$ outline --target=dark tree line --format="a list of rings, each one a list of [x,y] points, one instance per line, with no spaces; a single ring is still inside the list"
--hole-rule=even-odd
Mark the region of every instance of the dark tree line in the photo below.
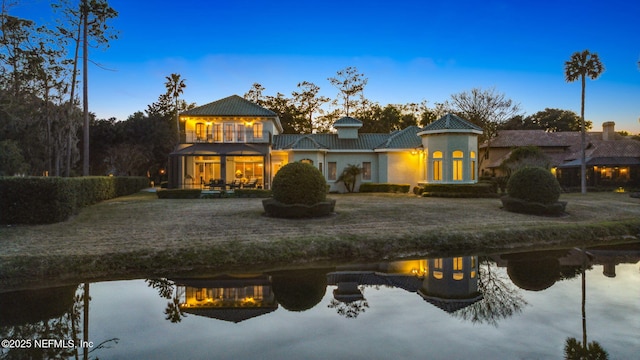
[[[88,79],[86,75],[89,47],[104,47],[117,36],[108,25],[108,20],[117,16],[117,12],[109,6],[106,0],[59,0],[52,3],[52,9],[59,14],[57,24],[38,24],[32,20],[14,16],[10,13],[18,1],[2,1],[0,12],[0,150],[0,175],[26,174],[31,175],[49,174],[70,176],[79,173],[78,165],[81,155],[79,149],[83,144],[81,133],[83,118],[88,121],[91,117],[87,109],[86,87]],[[83,69],[83,110],[79,108],[80,102],[76,93],[79,69]],[[80,65],[81,57],[84,65]]]

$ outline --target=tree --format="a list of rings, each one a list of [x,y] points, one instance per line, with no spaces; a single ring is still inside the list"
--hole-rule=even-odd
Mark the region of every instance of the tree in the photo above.
[[[314,126],[313,115],[315,113],[323,114],[321,107],[325,103],[329,102],[329,98],[322,96],[317,96],[320,89],[318,86],[310,82],[304,81],[296,85],[300,91],[296,91],[292,92],[293,100],[297,107],[298,111],[305,118],[306,123],[303,127],[304,132],[309,133],[313,133],[317,126]]]
[[[342,99],[345,112],[345,116],[349,116],[351,107],[352,108],[358,103],[354,99],[358,94],[362,94],[369,79],[364,77],[364,75],[358,72],[357,68],[353,67],[347,67],[347,68],[337,71],[336,76],[328,78],[329,82],[341,92],[337,95]]]
[[[82,22],[83,66],[83,148],[83,176],[89,176],[89,138],[90,120],[88,102],[88,62],[89,56],[88,51],[90,44],[90,40],[94,41],[94,46],[108,46],[109,39],[116,39],[117,35],[108,31],[110,30],[107,24],[107,20],[117,17],[118,13],[108,5],[107,0],[81,0],[79,15]]]
[[[172,73],[171,75],[166,77],[165,86],[167,90],[167,96],[173,99],[175,104],[174,109],[175,118],[176,122],[176,127],[177,141],[176,143],[180,141],[179,111],[179,97],[183,92],[186,86],[184,82],[180,75],[176,73]]]
[[[511,118],[500,127],[503,130],[544,130],[549,132],[570,131],[580,131],[581,121],[580,117],[574,111],[551,108],[544,108],[546,109],[525,117],[518,115]],[[586,121],[585,126],[588,131],[592,126],[592,121]]]
[[[597,79],[605,69],[603,65],[600,61],[597,53],[590,53],[588,49],[583,51],[572,54],[570,60],[565,62],[565,80],[568,82],[573,82],[579,79],[581,80],[581,111],[580,115],[581,121],[581,192],[586,195],[586,156],[585,152],[586,142],[586,129],[584,116],[585,94],[586,79],[587,77],[593,80]]]
[[[451,103],[446,105],[453,112],[483,129],[483,133],[480,137],[479,142],[488,142],[487,151],[490,149],[490,142],[497,134],[498,128],[509,119],[521,113],[519,105],[512,100],[508,98],[502,93],[498,93],[495,89],[483,90],[479,88],[474,88],[468,92],[463,92],[451,95]],[[479,165],[481,165],[485,157],[481,157]]]
[[[341,175],[338,177],[337,182],[343,182],[348,192],[350,193],[354,191],[358,175],[362,174],[362,168],[358,165],[349,164],[343,171]]]
[[[265,105],[265,97],[263,93],[265,89],[262,85],[256,82],[252,86],[248,92],[244,94],[244,98],[257,104],[261,106]]]

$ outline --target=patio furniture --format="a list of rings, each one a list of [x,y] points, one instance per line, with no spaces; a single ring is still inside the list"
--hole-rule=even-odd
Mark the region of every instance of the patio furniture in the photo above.
[[[208,186],[210,190],[216,190],[214,189],[224,190],[225,186],[225,181],[222,179],[211,179],[207,186]]]
[[[237,179],[233,181],[233,182],[229,184],[229,188],[232,190],[241,187],[242,183],[240,179]]]
[[[242,187],[250,189],[255,189],[257,186],[258,180],[257,178],[253,178],[247,182],[247,183]]]

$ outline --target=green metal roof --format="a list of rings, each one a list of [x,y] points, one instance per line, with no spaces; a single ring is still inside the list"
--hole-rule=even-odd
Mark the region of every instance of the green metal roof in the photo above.
[[[365,133],[359,134],[357,139],[340,139],[337,134],[285,134],[275,135],[273,139],[273,148],[277,150],[316,150],[320,149],[331,150],[359,150],[368,151],[390,149],[412,149],[422,145],[421,139],[416,133],[421,129],[415,126],[412,126],[405,129],[386,134],[384,133]]]
[[[433,133],[458,132],[470,132],[475,133],[479,132],[482,133],[483,129],[455,115],[451,114],[446,114],[446,115],[426,126],[422,129],[421,133],[426,133],[424,134]]]
[[[270,110],[256,104],[237,95],[233,95],[183,112],[179,115],[196,116],[236,116],[259,117],[277,117],[277,114]]]
[[[358,120],[358,119],[346,116],[337,120],[333,123],[334,128],[341,127],[362,127],[363,125],[362,121]]]

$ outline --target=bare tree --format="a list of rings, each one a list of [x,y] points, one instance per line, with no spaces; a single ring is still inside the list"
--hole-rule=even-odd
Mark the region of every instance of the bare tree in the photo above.
[[[357,68],[353,67],[347,67],[347,68],[337,71],[336,76],[328,79],[330,83],[340,91],[339,96],[342,98],[346,116],[349,116],[349,109],[356,105],[356,101],[354,99],[358,94],[363,92],[368,80],[364,75],[358,72]]]

